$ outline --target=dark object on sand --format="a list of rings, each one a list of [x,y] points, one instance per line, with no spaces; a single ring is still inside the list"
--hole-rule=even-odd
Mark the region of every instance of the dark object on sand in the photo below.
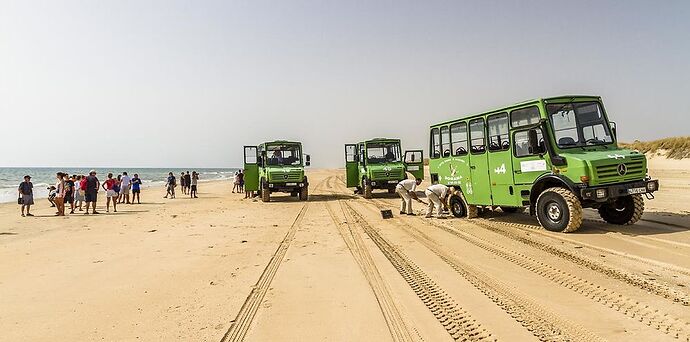
[[[389,219],[393,218],[393,214],[391,210],[381,210],[381,214],[384,220],[385,219]]]

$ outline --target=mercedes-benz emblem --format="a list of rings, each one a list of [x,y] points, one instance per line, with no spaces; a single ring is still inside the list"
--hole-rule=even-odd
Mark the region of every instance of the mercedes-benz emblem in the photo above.
[[[386,172],[385,174],[387,178],[388,177],[390,176],[390,172]]]
[[[286,179],[286,181],[289,177],[289,175],[288,174],[284,174],[284,179]]]
[[[621,177],[622,176],[626,175],[627,171],[627,166],[624,164],[619,164],[617,168],[618,173]]]

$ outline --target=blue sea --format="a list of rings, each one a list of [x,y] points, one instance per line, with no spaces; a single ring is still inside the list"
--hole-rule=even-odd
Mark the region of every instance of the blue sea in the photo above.
[[[17,201],[17,190],[19,183],[23,181],[24,175],[31,175],[34,187],[34,196],[37,198],[47,198],[48,192],[47,187],[56,183],[56,173],[61,171],[72,175],[87,174],[92,168],[66,167],[68,168],[0,168],[0,203]],[[112,172],[115,177],[123,172],[127,172],[132,177],[136,172],[142,180],[144,187],[156,186],[164,184],[169,172],[173,172],[175,176],[179,178],[180,172],[195,171],[200,174],[200,182],[218,180],[232,179],[234,174],[239,169],[233,168],[187,168],[183,169],[179,168],[114,168],[94,168],[100,181],[107,179],[107,174]]]

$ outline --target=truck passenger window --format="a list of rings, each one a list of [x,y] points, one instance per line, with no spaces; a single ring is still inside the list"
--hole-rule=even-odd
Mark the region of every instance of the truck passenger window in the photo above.
[[[450,132],[448,126],[443,126],[440,130],[441,135],[441,139],[442,147],[441,145],[442,156],[445,157],[449,157],[452,155],[451,154]]]
[[[468,152],[467,148],[468,142],[468,137],[466,124],[464,123],[457,123],[450,126],[451,142],[451,149],[454,156],[459,156],[466,155]]]
[[[515,128],[516,127],[522,127],[537,124],[540,120],[540,113],[538,107],[534,106],[530,107],[511,111],[511,126]]]
[[[489,151],[499,151],[508,150],[510,147],[509,139],[508,116],[507,113],[500,114],[489,116],[488,121],[489,139]]]
[[[470,128],[470,132],[471,152],[475,154],[480,154],[486,152],[485,139],[485,134],[484,119],[477,119],[471,120],[469,124]]]
[[[440,139],[439,130],[438,128],[433,128],[431,131],[430,136],[431,140],[430,153],[430,157],[433,159],[439,158],[441,155],[441,143]]]
[[[539,147],[537,151],[529,151],[529,130],[519,131],[514,134],[514,151],[516,157],[519,157],[535,155],[542,153],[545,153],[545,145],[541,129],[537,129],[537,135],[539,143]]]

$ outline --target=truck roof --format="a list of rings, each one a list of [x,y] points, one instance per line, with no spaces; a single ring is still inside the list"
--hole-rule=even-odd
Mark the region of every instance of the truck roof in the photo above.
[[[270,141],[262,143],[262,145],[281,144],[301,144],[301,142],[296,141],[278,140],[273,140],[275,141]]]
[[[394,138],[374,138],[366,140],[360,142],[360,143],[379,142],[400,142],[400,139]]]
[[[495,113],[509,110],[515,107],[519,107],[531,104],[535,104],[541,102],[547,103],[551,101],[575,98],[594,99],[600,99],[600,96],[590,95],[560,95],[549,97],[539,98],[523,101],[507,106],[493,109],[493,110],[486,111],[479,113],[461,116],[461,117],[434,124],[429,127],[431,127],[448,124],[456,121]]]

